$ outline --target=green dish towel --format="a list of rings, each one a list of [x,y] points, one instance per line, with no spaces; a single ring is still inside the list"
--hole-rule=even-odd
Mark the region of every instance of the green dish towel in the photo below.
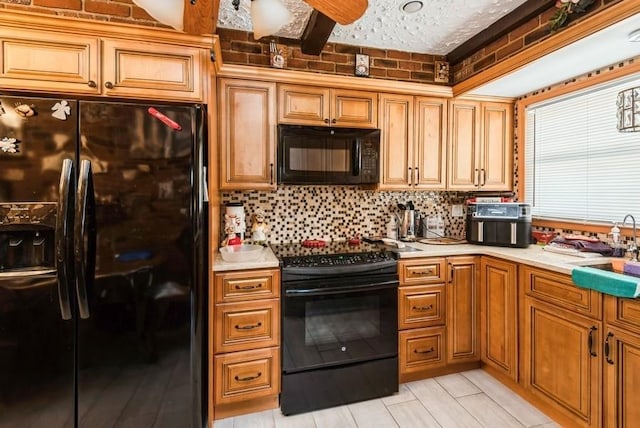
[[[572,269],[572,280],[579,287],[597,290],[603,293],[620,297],[633,298],[640,296],[640,278],[637,278],[617,273],[589,267],[577,267]]]

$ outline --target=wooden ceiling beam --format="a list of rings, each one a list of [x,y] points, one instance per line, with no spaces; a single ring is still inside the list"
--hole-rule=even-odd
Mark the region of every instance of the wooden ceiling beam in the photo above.
[[[491,43],[554,5],[557,0],[528,0],[517,8],[471,38],[446,55],[447,61],[452,64],[456,64],[476,52],[483,47]]]
[[[194,34],[198,35],[207,34],[213,34],[216,30],[219,7],[220,0],[184,0],[184,13],[183,20],[184,32],[188,34]]]
[[[314,10],[311,15],[308,21],[300,41],[302,53],[310,55],[319,55],[326,43],[336,23],[335,21],[317,10]]]
[[[368,6],[368,0],[303,0],[313,8],[330,18],[334,21],[342,25],[347,25],[353,23],[364,14]]]

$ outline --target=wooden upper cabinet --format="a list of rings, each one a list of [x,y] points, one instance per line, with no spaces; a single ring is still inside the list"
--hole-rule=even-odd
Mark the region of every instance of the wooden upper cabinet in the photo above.
[[[513,170],[512,162],[513,152],[513,108],[511,104],[484,102],[482,106],[482,136],[481,140],[482,146],[480,152],[481,159],[480,164],[481,172],[479,185],[481,190],[494,191],[512,190]]]
[[[446,99],[390,94],[381,94],[379,101],[379,124],[381,129],[382,175],[379,188],[385,190],[426,189],[441,190],[446,188],[446,167],[447,103]]]
[[[379,121],[381,129],[381,175],[379,188],[384,190],[399,189],[405,189],[411,186],[414,180],[413,161],[413,96],[386,94],[380,94]]]
[[[480,103],[468,101],[452,101],[450,109],[449,175],[448,188],[452,190],[460,190],[477,189],[479,182],[479,170],[477,164],[480,135]]]
[[[0,27],[0,86],[7,89],[32,90],[41,90],[49,92],[60,92],[96,95],[100,93],[99,42],[97,38],[32,30]]]
[[[377,128],[377,93],[360,91],[336,89],[309,86],[281,84],[278,90],[278,123],[320,126],[350,127],[363,128]]]
[[[497,103],[456,100],[451,103],[450,112],[449,168],[448,181],[448,188],[452,190],[470,190],[507,191],[512,189],[513,113],[513,106],[508,103]]]
[[[104,39],[103,44],[103,91],[105,95],[116,96],[137,97],[192,101],[202,101],[203,95],[202,76],[205,72],[205,51],[194,47],[169,45],[135,41]]]
[[[2,45],[0,53],[0,85],[5,88],[51,92],[124,97],[132,98],[198,102],[204,100],[203,77],[206,71],[207,49],[130,40],[100,38],[47,31],[11,29],[0,29],[0,41]]]
[[[446,186],[447,140],[447,99],[424,97],[416,97],[414,106],[414,135],[413,162],[415,173],[414,187],[423,189],[444,190]]]
[[[276,109],[276,83],[236,79],[219,79],[218,86],[219,107],[220,189],[276,189],[275,167]]]

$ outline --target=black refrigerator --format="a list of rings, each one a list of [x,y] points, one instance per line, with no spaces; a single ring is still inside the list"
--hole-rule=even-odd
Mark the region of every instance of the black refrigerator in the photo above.
[[[137,427],[205,427],[205,384],[204,307],[207,277],[206,232],[206,115],[203,106],[98,102],[57,98],[0,96],[0,427]]]

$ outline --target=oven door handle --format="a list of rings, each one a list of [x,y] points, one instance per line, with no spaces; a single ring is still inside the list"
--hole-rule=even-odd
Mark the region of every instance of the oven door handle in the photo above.
[[[379,283],[349,286],[335,287],[324,287],[305,289],[291,289],[285,290],[285,296],[295,297],[314,296],[337,294],[343,294],[357,292],[397,288],[400,283],[397,281],[388,281]]]

